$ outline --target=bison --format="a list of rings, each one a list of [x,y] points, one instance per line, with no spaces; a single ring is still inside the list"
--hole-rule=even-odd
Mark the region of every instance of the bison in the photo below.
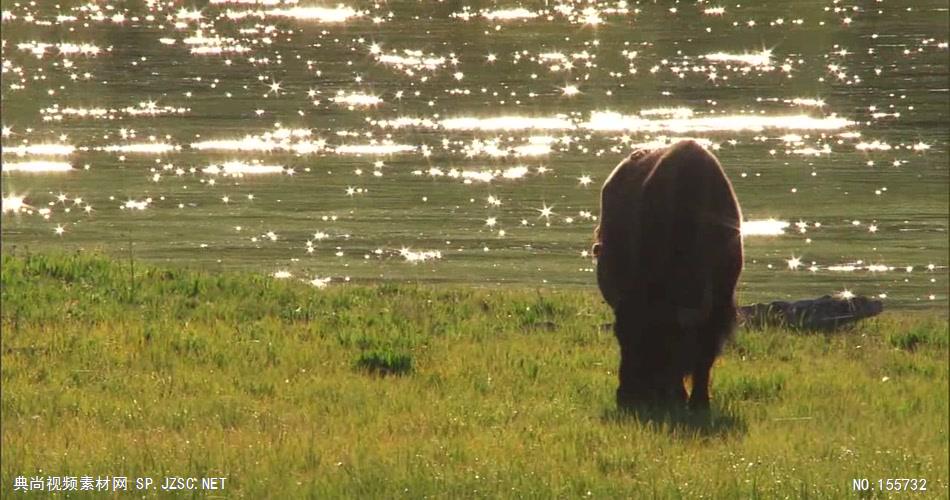
[[[708,409],[710,370],[724,343],[734,329],[737,319],[735,292],[743,261],[740,209],[732,187],[716,157],[694,141],[687,140],[653,151],[637,150],[615,168],[602,187],[600,223],[596,230],[592,253],[597,260],[597,280],[601,293],[615,314],[614,330],[620,347],[619,387],[616,394],[618,407],[626,409],[644,404],[679,405],[687,404],[684,377],[693,379],[687,405],[694,409]]]

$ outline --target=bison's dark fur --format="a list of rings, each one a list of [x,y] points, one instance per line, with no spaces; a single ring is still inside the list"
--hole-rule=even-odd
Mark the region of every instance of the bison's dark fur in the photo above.
[[[742,242],[740,232],[740,210],[731,185],[716,158],[694,141],[683,141],[666,148],[649,152],[636,151],[618,165],[603,186],[600,223],[595,233],[593,253],[598,258],[597,271],[599,289],[615,314],[615,330],[621,353],[617,402],[623,408],[643,403],[682,404],[687,400],[683,377],[692,376],[691,408],[708,408],[708,389],[710,368],[736,323],[735,289],[742,267]]]

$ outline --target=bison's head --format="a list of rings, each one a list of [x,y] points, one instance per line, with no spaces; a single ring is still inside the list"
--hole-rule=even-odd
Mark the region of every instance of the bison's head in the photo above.
[[[594,230],[594,235],[592,245],[590,251],[590,255],[595,259],[599,258],[601,254],[602,250],[602,242],[600,238],[600,226],[598,225]]]

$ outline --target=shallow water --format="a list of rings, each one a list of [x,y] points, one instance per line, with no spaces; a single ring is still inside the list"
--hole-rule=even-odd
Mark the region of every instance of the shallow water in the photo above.
[[[205,3],[146,2],[131,11],[125,2],[2,3],[3,251],[94,248],[125,256],[131,242],[136,258],[221,269],[238,268],[329,286],[380,280],[593,287],[593,264],[586,252],[597,216],[599,185],[629,150],[690,137],[700,139],[719,156],[737,191],[745,216],[747,263],[741,286],[743,301],[809,297],[838,292],[883,296],[890,306],[947,308],[948,248],[948,19],[946,2],[881,2],[859,6],[817,1],[728,3],[610,2],[558,3],[362,2],[319,8],[302,1],[215,0]]]

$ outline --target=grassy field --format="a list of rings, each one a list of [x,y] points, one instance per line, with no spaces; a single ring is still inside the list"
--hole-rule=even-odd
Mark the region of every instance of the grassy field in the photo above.
[[[227,476],[225,491],[186,493],[199,497],[291,498],[492,497],[699,498],[856,497],[851,480],[899,478],[925,478],[927,491],[913,498],[948,497],[948,330],[945,316],[889,313],[848,333],[828,334],[740,330],[713,371],[711,420],[687,416],[634,416],[617,413],[613,400],[617,352],[609,315],[596,290],[555,293],[531,290],[391,285],[364,287],[332,284],[322,291],[297,281],[232,273],[216,274],[134,265],[96,255],[5,255],[2,261],[2,493],[11,497],[16,476],[122,476],[143,478]]]

